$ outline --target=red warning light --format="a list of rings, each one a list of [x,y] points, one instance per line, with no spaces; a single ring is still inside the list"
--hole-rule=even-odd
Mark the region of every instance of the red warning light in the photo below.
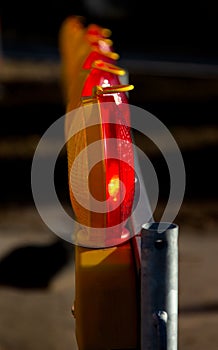
[[[126,221],[131,214],[134,198],[135,182],[134,159],[133,143],[131,134],[131,130],[127,120],[129,117],[129,107],[127,103],[125,108],[119,109],[119,107],[122,102],[122,94],[127,99],[125,92],[120,93],[118,87],[116,92],[98,96],[102,118],[102,123],[104,143],[106,183],[107,203],[108,203],[106,225],[109,227],[114,226]],[[117,120],[117,123],[110,123],[110,120]],[[109,101],[113,100],[113,103],[106,103]],[[115,102],[120,99],[120,104]],[[109,141],[113,138],[113,143]],[[117,158],[113,158],[115,154]]]

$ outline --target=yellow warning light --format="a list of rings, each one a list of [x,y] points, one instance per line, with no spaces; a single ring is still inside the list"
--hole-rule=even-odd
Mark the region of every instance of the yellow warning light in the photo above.
[[[111,198],[112,196],[113,201],[116,202],[118,198],[117,199],[120,187],[120,181],[118,176],[116,175],[112,177],[108,184],[108,192],[110,196]]]

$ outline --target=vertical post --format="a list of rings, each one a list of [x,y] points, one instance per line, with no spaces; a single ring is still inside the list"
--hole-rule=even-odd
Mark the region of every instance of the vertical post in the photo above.
[[[162,222],[145,223],[142,227],[141,244],[141,350],[177,350],[178,344],[177,336],[178,330],[178,228],[177,224]]]

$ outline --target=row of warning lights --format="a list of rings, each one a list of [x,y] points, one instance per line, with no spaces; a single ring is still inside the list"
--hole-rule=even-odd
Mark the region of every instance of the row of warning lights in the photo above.
[[[90,25],[87,31],[88,40],[89,40],[92,47],[93,51],[98,52],[100,56],[104,56],[114,61],[119,58],[119,54],[118,54],[110,49],[113,45],[113,41],[107,37],[111,36],[111,30],[107,28],[102,28],[96,25]],[[130,91],[134,89],[134,86],[131,84],[120,84],[118,85],[114,85],[105,87],[97,85],[93,89],[94,96],[98,96],[106,94],[122,93]],[[120,76],[123,76],[127,73],[124,69],[116,65],[103,60],[104,59],[97,59],[92,62],[91,67],[92,69],[96,69]],[[85,103],[95,102],[95,98],[86,96],[82,98],[83,105]]]
[[[134,85],[130,84],[119,84],[121,85],[116,85],[104,87],[98,85],[94,87],[94,95],[97,96],[106,94],[121,93],[130,91],[134,89]],[[99,59],[94,61],[91,66],[92,68],[97,69],[120,76],[126,75],[126,71],[122,68],[115,65],[111,63],[109,63]],[[82,99],[83,103],[90,102],[94,99],[85,97],[83,98]]]

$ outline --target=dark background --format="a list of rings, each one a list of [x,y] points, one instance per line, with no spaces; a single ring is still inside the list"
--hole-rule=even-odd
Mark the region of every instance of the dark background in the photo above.
[[[12,50],[14,54],[20,54],[28,50],[38,51],[40,47],[44,49],[41,53],[46,55],[46,50],[57,50],[57,36],[59,28],[64,18],[69,15],[83,15],[90,22],[96,22],[112,29],[115,43],[121,53],[125,52],[133,55],[140,54],[157,54],[161,56],[167,54],[178,55],[177,60],[183,58],[200,60],[204,59],[212,61],[216,60],[218,51],[216,43],[217,33],[217,18],[218,6],[216,0],[204,1],[180,1],[176,2],[170,1],[118,1],[112,0],[102,1],[98,0],[68,1],[40,1],[35,2],[23,1],[16,2],[2,1],[0,6],[1,20],[5,50]]]
[[[94,22],[112,29],[115,47],[120,54],[134,57],[141,56],[165,59],[194,61],[201,62],[217,63],[218,48],[216,44],[218,28],[218,6],[216,0],[204,1],[181,1],[177,2],[169,1],[149,1],[145,2],[135,1],[115,1],[110,0],[104,1],[65,1],[40,1],[34,2],[25,1],[13,2],[2,1],[0,6],[1,24],[3,36],[3,47],[6,54],[16,56],[34,55],[35,56],[57,55],[57,37],[60,26],[65,17],[69,15],[83,15],[88,22]]]

